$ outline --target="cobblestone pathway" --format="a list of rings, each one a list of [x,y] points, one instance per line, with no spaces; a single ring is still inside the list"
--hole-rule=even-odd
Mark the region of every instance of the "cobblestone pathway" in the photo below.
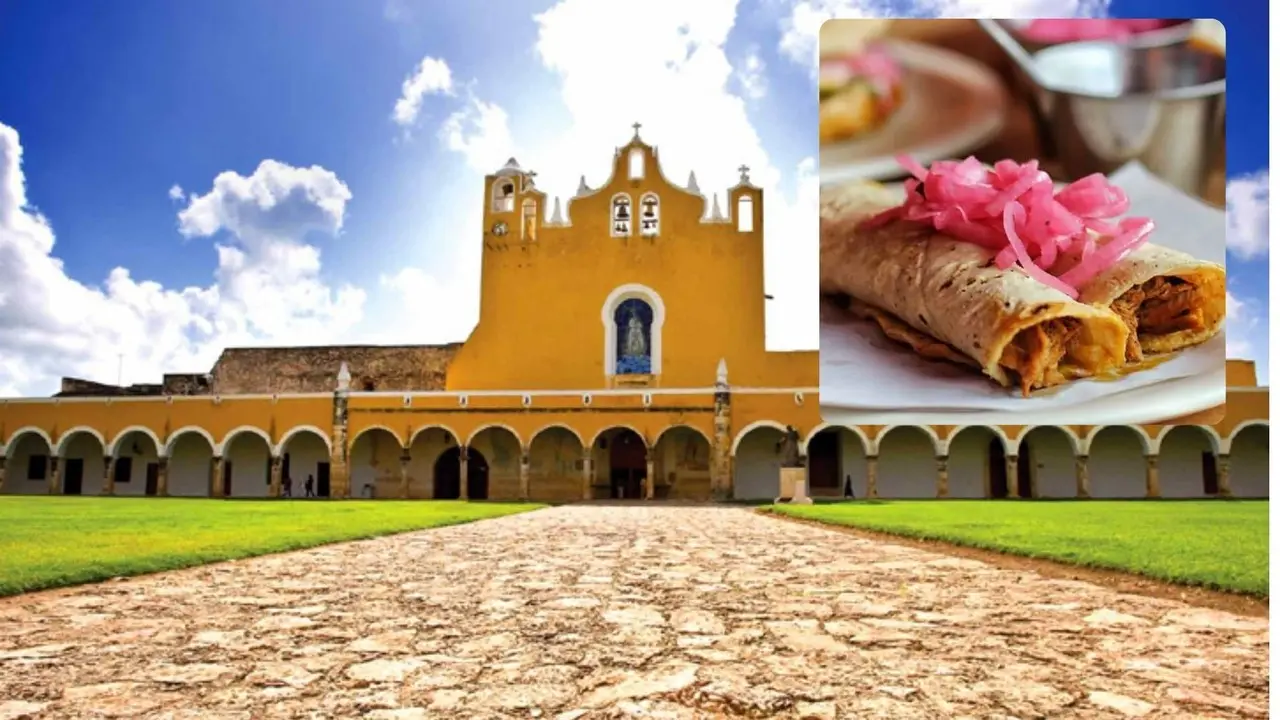
[[[0,718],[140,717],[153,718],[380,718],[811,717],[815,718],[1266,717],[1268,622],[988,566],[764,517],[740,508],[577,506],[0,602]]]

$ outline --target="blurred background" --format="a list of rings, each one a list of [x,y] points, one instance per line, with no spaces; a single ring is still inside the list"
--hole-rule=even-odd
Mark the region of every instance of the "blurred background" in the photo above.
[[[1061,24],[1036,27],[997,22],[1031,54],[1052,51],[1079,71],[1075,77],[1049,79],[1054,83],[1084,84],[1048,103],[1012,55],[976,20],[908,20],[828,22],[821,35],[824,71],[871,46],[883,46],[900,59],[901,105],[887,111],[876,127],[862,128],[851,137],[824,137],[822,148],[823,182],[901,178],[884,160],[905,151],[923,161],[972,155],[987,163],[1007,158],[1022,162],[1036,158],[1055,179],[1070,180],[1091,172],[1111,172],[1126,156],[1136,156],[1158,176],[1218,207],[1225,206],[1226,178],[1224,136],[1225,53],[1220,22],[1144,21],[1129,36],[1117,37],[1112,29],[1084,25],[1064,30]],[[1099,50],[1101,44],[1155,48],[1122,53],[1129,65],[1116,87],[1096,87],[1101,71],[1087,65],[1097,60],[1097,52],[1065,54],[1064,49]],[[941,91],[958,93],[945,100],[910,97],[913,91],[935,96]],[[937,75],[925,85],[912,76]]]

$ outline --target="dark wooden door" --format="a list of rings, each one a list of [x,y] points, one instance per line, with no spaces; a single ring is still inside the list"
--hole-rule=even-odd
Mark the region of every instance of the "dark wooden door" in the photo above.
[[[225,459],[223,467],[223,475],[222,479],[223,487],[223,497],[232,497],[233,462]]]
[[[1008,497],[1008,485],[1007,468],[1005,460],[1004,446],[998,438],[992,438],[989,445],[987,465],[989,485],[992,498],[1001,499]]]
[[[148,463],[146,470],[146,481],[145,491],[146,495],[153,496],[158,493],[159,463]]]
[[[315,491],[317,497],[330,497],[330,462],[317,462],[316,488]]]
[[[130,483],[132,476],[132,458],[128,457],[120,457],[115,460],[113,474],[113,483],[118,484]]]
[[[1026,499],[1032,498],[1032,459],[1029,446],[1026,452],[1020,452],[1017,461],[1017,488],[1019,498]]]
[[[1211,452],[1202,452],[1202,466],[1203,488],[1204,494],[1208,496],[1216,496],[1219,492],[1219,477],[1215,454]]]
[[[468,465],[467,480],[468,500],[484,500],[488,498],[488,491],[489,469],[487,461],[482,453],[472,448],[468,448]]]
[[[81,495],[83,486],[84,463],[82,459],[76,458],[63,459],[64,466],[63,471],[63,493],[67,495]]]
[[[645,477],[647,471],[646,458],[647,452],[643,438],[629,430],[617,431],[609,441],[610,473],[612,489],[612,497],[626,499],[643,499]]]
[[[841,491],[840,435],[838,431],[824,431],[815,435],[809,444],[808,453],[808,478],[810,490]]]

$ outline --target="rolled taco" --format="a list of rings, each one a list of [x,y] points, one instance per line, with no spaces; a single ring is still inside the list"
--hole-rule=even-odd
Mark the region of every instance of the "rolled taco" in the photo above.
[[[928,225],[898,220],[872,226],[861,224],[869,215],[900,202],[900,197],[886,188],[868,183],[824,190],[821,198],[820,289],[823,294],[848,296],[851,311],[875,321],[889,338],[906,344],[923,357],[948,360],[975,367],[1004,387],[1019,386],[1024,397],[1037,390],[1116,369],[1124,363],[1127,328],[1119,316],[1103,308],[1079,302],[1013,268],[1001,271],[993,263],[994,251],[941,234]]]
[[[1112,310],[1127,326],[1126,362],[1141,362],[1146,355],[1168,353],[1205,342],[1221,331],[1226,319],[1226,273],[1223,265],[1197,259],[1183,252],[1148,243],[1135,249],[1080,287],[1080,301]]]

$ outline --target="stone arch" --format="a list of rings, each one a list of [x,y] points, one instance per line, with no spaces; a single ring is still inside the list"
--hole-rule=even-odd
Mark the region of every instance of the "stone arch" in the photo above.
[[[1080,438],[1068,428],[1060,425],[1025,426],[1016,438],[1016,464],[1010,473],[1007,469],[1001,485],[997,483],[997,473],[993,473],[990,488],[992,497],[1003,498],[1014,492],[1019,497],[1076,497],[1076,458],[1082,454]]]
[[[877,484],[877,496],[885,498],[927,498],[936,496],[938,471],[936,458],[940,453],[940,441],[931,427],[916,425],[892,425],[885,428],[877,435],[876,446],[878,461]]]
[[[8,453],[16,447],[16,443],[24,436],[29,434],[38,436],[45,442],[51,454],[53,454],[57,445],[46,431],[36,426],[24,426],[19,428],[11,434],[6,442],[0,446],[4,456],[8,458]]]
[[[1164,445],[1164,440],[1170,433],[1179,428],[1195,428],[1203,432],[1215,453],[1221,452],[1222,440],[1214,427],[1206,425],[1168,425],[1161,428],[1153,442],[1152,449],[1153,454],[1162,452]]]
[[[167,457],[172,454],[178,440],[182,437],[189,434],[193,434],[201,436],[208,442],[211,452],[215,452],[219,449],[219,444],[212,434],[203,428],[195,425],[189,425],[180,428],[171,432],[165,444],[165,452]]]
[[[130,433],[137,432],[147,436],[152,442],[157,453],[160,457],[164,457],[167,450],[166,444],[162,442],[157,434],[149,428],[141,425],[132,425],[123,429],[116,434],[109,445],[111,455],[116,456],[120,454],[120,444]]]
[[[239,436],[246,433],[254,434],[262,439],[270,450],[274,451],[275,445],[267,432],[257,426],[246,425],[239,426],[226,433],[216,449],[219,455],[224,455],[226,450],[230,447],[230,443]]]
[[[479,452],[486,461],[487,474],[485,490],[488,499],[516,499],[520,497],[520,470],[522,457],[527,451],[518,433],[510,426],[500,423],[488,423],[474,430],[467,439],[466,446]]]
[[[902,428],[914,428],[920,430],[930,439],[932,447],[932,451],[935,456],[944,454],[943,444],[933,427],[928,425],[888,425],[881,428],[874,439],[871,448],[872,454],[879,454],[883,440],[889,433]]]
[[[552,501],[575,501],[583,498],[583,474],[582,469],[585,456],[585,448],[580,434],[566,424],[555,423],[543,427],[532,435],[529,444],[529,494],[532,499]]]
[[[973,429],[985,429],[998,440],[1005,454],[1015,454],[1017,445],[1012,444],[1010,439],[1000,427],[995,425],[975,424],[977,425],[967,425],[955,426],[947,436],[940,438],[940,445],[942,454],[950,454],[950,443],[963,432]]]
[[[779,445],[786,436],[786,426],[771,420],[761,420],[745,425],[732,442],[734,498],[740,499],[763,500],[777,497],[780,490],[780,472],[784,459]]]
[[[348,440],[349,450],[354,447],[357,440],[367,433],[374,431],[383,431],[394,437],[403,444],[403,440],[399,433],[387,426],[379,424],[366,426],[352,436]]]
[[[1219,492],[1219,470],[1217,462],[1219,438],[1212,428],[1200,425],[1180,425],[1163,427],[1156,438],[1155,449],[1160,485],[1160,496],[1165,497],[1180,498],[1217,496]]]
[[[433,499],[454,500],[461,498],[461,461],[463,445],[454,445],[440,454],[433,464]],[[488,471],[487,462],[482,453],[468,446],[466,450],[467,454],[467,476],[465,480],[468,490],[468,499],[487,499],[487,477]]]
[[[462,446],[459,434],[451,427],[441,424],[433,424],[417,428],[410,434],[408,444],[403,446],[408,455],[409,494],[411,498],[431,499],[437,496],[435,485],[435,474],[438,458],[451,448]],[[367,436],[372,447],[370,451],[370,466],[376,459],[380,467],[390,469],[394,448],[389,445],[380,449],[374,439],[377,434]],[[389,477],[389,470],[381,471],[381,477]],[[353,453],[359,450],[353,446]]]
[[[871,441],[860,427],[839,424],[821,423],[811,430],[804,442],[809,492],[813,497],[828,496],[844,496],[847,490],[853,497],[864,498],[867,494],[867,461]]]
[[[662,368],[662,339],[665,320],[665,305],[660,295],[650,287],[640,284],[632,283],[618,286],[606,298],[601,310],[601,318],[604,329],[604,361],[605,375],[610,377],[616,374],[618,341],[615,315],[619,307],[628,300],[639,299],[648,305],[652,313],[649,332],[650,375],[660,375]]]
[[[1060,425],[1024,425],[1013,441],[1012,448],[1021,448],[1024,440],[1029,434],[1041,428],[1051,428],[1060,431],[1068,440],[1074,455],[1080,455],[1084,454],[1084,449],[1080,437],[1068,427]]]
[[[1235,439],[1243,432],[1255,426],[1259,426],[1269,431],[1269,421],[1247,421],[1236,426],[1221,444],[1220,452],[1230,455]]]
[[[757,420],[743,427],[741,431],[737,434],[731,444],[730,451],[731,456],[736,456],[740,445],[742,441],[749,433],[760,428],[772,428],[785,436],[786,430],[786,426],[773,420]]]
[[[55,447],[56,454],[61,457],[65,454],[67,441],[77,434],[87,434],[97,439],[98,443],[102,446],[104,453],[110,445],[106,441],[101,433],[95,429],[89,426],[75,426],[61,433]]]
[[[170,433],[165,450],[168,461],[168,491],[171,496],[188,497],[207,497],[211,490],[211,463],[219,444],[209,432],[203,428],[193,425],[180,428]]]
[[[293,427],[286,432],[275,446],[274,451],[276,455],[283,455],[288,442],[292,439],[304,433],[314,435],[318,437],[324,445],[327,453],[332,455],[332,446],[329,434],[317,427],[312,425],[301,425]]]
[[[509,433],[514,437],[521,448],[524,448],[524,444],[518,432],[509,425],[502,423],[487,423],[479,426],[473,430],[467,438],[465,444],[469,446],[477,438],[484,432],[490,430],[503,430]]]
[[[1231,434],[1227,446],[1230,464],[1230,483],[1232,494],[1237,497],[1246,498],[1262,498],[1269,497],[1269,422],[1249,422],[1236,427]]]
[[[222,457],[223,476],[214,480],[222,483],[223,497],[268,497],[270,493],[271,464],[276,447],[267,432],[255,426],[246,425],[235,428],[226,434],[219,449],[219,453]]]
[[[1017,452],[1010,449],[1008,437],[997,427],[988,425],[967,425],[957,427],[944,439],[948,476],[948,496],[955,498],[986,498],[993,488],[1007,486],[1007,456]]]
[[[10,435],[3,449],[7,467],[3,490],[5,494],[44,495],[49,493],[49,479],[52,473],[51,460],[55,455],[56,444],[52,440],[47,432],[36,426],[23,426]]]
[[[1091,428],[1087,434],[1083,442],[1083,450],[1085,454],[1091,454],[1093,449],[1092,445],[1095,438],[1104,431],[1110,428],[1125,428],[1136,434],[1140,440],[1145,454],[1153,454],[1154,450],[1152,440],[1142,427],[1134,425],[1099,425]]]
[[[655,448],[658,444],[667,433],[680,430],[689,430],[698,435],[710,445],[712,440],[704,431],[694,425],[683,423],[675,423],[661,430],[655,439],[653,445]],[[638,431],[628,427],[639,434]],[[642,433],[640,437],[644,437]]]
[[[708,500],[712,495],[711,474],[712,451],[710,438],[701,430],[689,424],[672,424],[658,433],[651,452],[654,472],[654,497],[659,499]]]
[[[1085,443],[1090,480],[1091,496],[1101,498],[1140,498],[1146,496],[1146,458],[1151,452],[1150,438],[1141,428],[1129,425],[1096,426],[1090,430]]]
[[[496,213],[506,213],[514,211],[516,188],[514,180],[508,176],[499,176],[492,185],[491,212]]]
[[[602,428],[595,433],[591,438],[590,446],[594,447],[598,445],[601,439],[618,430],[627,430],[637,435],[649,445],[647,435],[634,426],[629,424],[613,424]]]
[[[813,428],[810,431],[803,439],[803,447],[807,449],[810,443],[814,437],[825,430],[836,429],[848,430],[860,439],[864,452],[869,452],[872,445],[872,439],[864,432],[860,426],[854,425],[834,424],[825,422],[821,422]]]
[[[461,435],[452,428],[443,424],[431,424],[415,428],[412,432],[408,440],[408,446],[412,447],[413,443],[418,439],[419,435],[434,430],[442,430],[449,436],[455,444],[461,444]],[[392,432],[392,434],[398,437],[397,433]]]

